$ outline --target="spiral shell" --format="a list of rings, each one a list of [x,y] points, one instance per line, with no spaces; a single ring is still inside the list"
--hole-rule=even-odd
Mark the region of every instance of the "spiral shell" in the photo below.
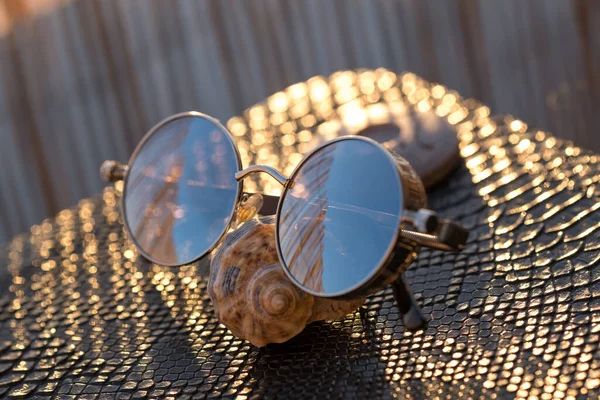
[[[275,245],[275,229],[272,216],[247,222],[239,229],[229,234],[212,259],[210,280],[208,290],[218,319],[238,337],[245,339],[257,346],[263,346],[270,343],[282,343],[295,336],[303,330],[307,323],[315,321],[341,318],[364,303],[364,298],[347,301],[317,298],[297,288],[285,274],[279,262]]]

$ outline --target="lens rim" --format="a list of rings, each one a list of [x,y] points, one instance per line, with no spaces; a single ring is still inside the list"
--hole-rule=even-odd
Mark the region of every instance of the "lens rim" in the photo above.
[[[166,263],[156,259],[148,254],[138,243],[130,228],[127,218],[125,203],[127,192],[127,186],[129,175],[129,169],[142,151],[147,141],[168,124],[176,120],[187,118],[200,118],[208,121],[224,133],[233,149],[236,157],[237,167],[237,172],[242,171],[242,162],[239,150],[229,130],[216,119],[212,117],[202,113],[194,111],[189,111],[172,115],[164,119],[154,126],[148,131],[137,145],[128,162],[128,170],[123,180],[123,187],[120,202],[120,206],[123,224],[130,239],[133,243],[140,254],[145,258],[155,264],[171,267],[176,267],[193,263],[204,257],[215,249],[230,229],[234,221],[235,212],[241,200],[243,193],[243,181],[237,180],[237,188],[236,199],[230,214],[228,222],[216,241],[203,253],[198,256],[183,263]]]
[[[312,150],[296,166],[285,184],[278,203],[275,224],[275,231],[276,247],[281,265],[285,273],[292,282],[302,290],[316,297],[329,298],[351,298],[371,293],[376,290],[380,289],[380,286],[392,281],[403,271],[398,271],[399,267],[396,268],[392,265],[411,255],[411,251],[416,257],[415,246],[418,251],[418,243],[411,241],[407,242],[400,234],[402,227],[402,219],[405,209],[405,190],[400,168],[390,152],[375,140],[361,136],[342,136],[329,141]],[[359,282],[346,290],[332,293],[320,293],[306,287],[293,276],[282,254],[280,235],[280,226],[281,210],[287,194],[290,189],[289,185],[307,161],[326,147],[339,142],[353,140],[364,142],[374,146],[386,157],[396,171],[400,192],[400,210],[399,223],[386,251],[382,256],[379,262],[368,275]],[[408,244],[413,247],[410,251],[402,246],[398,249],[400,244]]]

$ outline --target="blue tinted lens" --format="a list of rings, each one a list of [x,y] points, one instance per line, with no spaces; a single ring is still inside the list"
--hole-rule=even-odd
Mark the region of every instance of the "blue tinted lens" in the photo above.
[[[185,116],[166,123],[157,129],[143,145],[128,171],[124,191],[124,201],[125,221],[138,247],[156,262],[168,265],[179,265],[188,263],[205,254],[219,239],[227,228],[236,203],[238,188],[235,174],[240,168],[236,151],[226,131],[210,120],[200,116]]]
[[[327,296],[341,295],[358,286],[375,273],[385,258],[390,247],[395,241],[401,220],[402,206],[402,187],[397,167],[385,149],[370,141],[349,138],[326,145],[308,158],[291,178],[291,185],[282,201],[278,230],[281,253],[291,275],[303,286],[313,292]]]

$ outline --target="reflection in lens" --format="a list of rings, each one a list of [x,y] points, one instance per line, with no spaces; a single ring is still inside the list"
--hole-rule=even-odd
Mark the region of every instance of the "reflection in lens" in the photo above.
[[[401,221],[402,199],[401,185],[396,164],[385,154],[385,150],[373,143],[354,138],[335,142],[324,147],[308,158],[291,179],[291,184],[282,201],[278,230],[281,253],[291,275],[308,290],[327,296],[341,295],[348,292],[373,274],[385,256],[390,245],[394,241]]]
[[[168,122],[159,128],[143,145],[128,171],[124,191],[124,206],[126,223],[137,245],[151,258],[160,264],[177,265],[188,263],[205,254],[218,240],[228,225],[236,202],[238,186],[235,176],[240,167],[236,152],[225,130],[211,121],[200,116],[185,116]]]

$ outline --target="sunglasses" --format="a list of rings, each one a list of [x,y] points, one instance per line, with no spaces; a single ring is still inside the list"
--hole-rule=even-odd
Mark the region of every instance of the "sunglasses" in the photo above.
[[[258,213],[266,215],[275,213],[275,237],[279,260],[287,275],[295,285],[314,296],[347,299],[370,294],[391,283],[407,328],[419,330],[426,322],[402,276],[422,246],[447,251],[459,251],[467,243],[468,231],[451,221],[438,219],[436,213],[427,209],[425,191],[419,178],[407,162],[375,141],[361,136],[343,136],[323,144],[304,156],[288,178],[270,166],[256,165],[243,169],[239,151],[229,131],[214,118],[194,111],[170,116],[150,130],[137,146],[127,166],[107,160],[100,169],[104,179],[111,182],[123,180],[121,207],[124,226],[140,254],[157,265],[178,266],[195,262],[215,249],[231,229]],[[245,177],[265,172],[283,186],[280,198],[245,193],[243,186]]]

